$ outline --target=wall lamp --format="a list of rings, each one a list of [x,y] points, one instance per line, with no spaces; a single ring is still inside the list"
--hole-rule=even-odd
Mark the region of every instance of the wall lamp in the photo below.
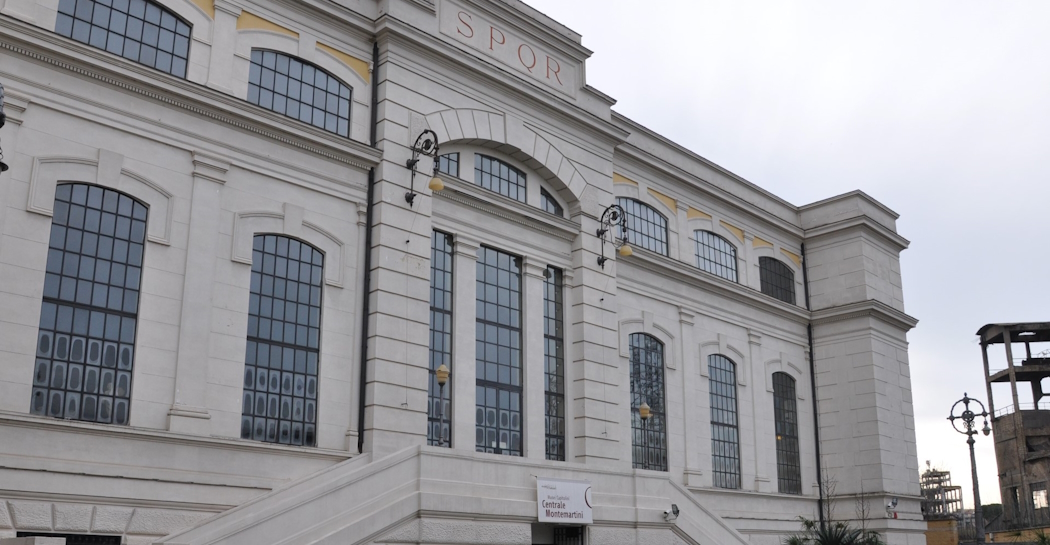
[[[597,262],[603,269],[605,263],[609,258],[604,256],[604,248],[607,241],[615,247],[620,255],[625,257],[633,255],[633,251],[627,242],[627,218],[624,209],[617,204],[613,204],[606,208],[601,217],[601,225],[596,234],[598,238],[602,241],[602,253]],[[615,226],[619,227],[622,234],[622,238],[617,238],[611,229]]]
[[[0,128],[2,128],[6,121],[6,115],[4,112],[4,87],[2,83],[0,83]],[[0,149],[0,173],[8,170],[9,166],[4,162],[3,157],[2,149]]]
[[[417,138],[412,148],[412,155],[405,165],[411,170],[411,174],[410,191],[406,192],[405,197],[406,201],[411,207],[417,194],[414,189],[414,180],[416,173],[416,169],[420,156],[428,156],[433,158],[433,176],[429,182],[428,188],[434,192],[441,191],[444,187],[442,180],[438,177],[439,165],[438,152],[439,148],[437,135],[431,129],[425,129]]]

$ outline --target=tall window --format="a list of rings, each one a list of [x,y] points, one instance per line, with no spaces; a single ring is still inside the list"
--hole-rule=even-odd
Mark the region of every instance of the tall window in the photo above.
[[[545,408],[546,456],[548,460],[565,460],[565,399],[563,313],[563,275],[560,269],[553,267],[548,267],[545,274],[544,297],[545,383]]]
[[[253,49],[251,55],[248,97],[249,102],[299,120],[344,137],[349,137],[351,96],[351,88],[324,70],[303,60],[277,52]]]
[[[631,371],[632,449],[633,468],[667,471],[668,467],[666,442],[667,438],[665,405],[664,400],[664,373],[663,344],[652,336],[644,334],[631,334],[629,338]],[[649,406],[652,416],[644,422],[638,411],[643,402]]]
[[[453,244],[451,235],[434,231],[432,237],[430,294],[429,384],[428,389],[428,445],[451,445],[451,418],[450,403],[452,383],[445,384],[443,399],[441,389],[437,381],[436,371],[443,363],[451,372],[453,365],[452,357],[453,305]]]
[[[104,423],[128,424],[141,273],[146,232],[147,208],[137,200],[116,191],[86,184],[59,184],[56,191],[37,344],[31,406],[32,414]]]
[[[786,373],[778,372],[773,374],[774,400],[776,443],[778,478],[778,489],[780,493],[801,494],[801,477],[799,443],[797,424],[796,387],[794,379]]]
[[[437,159],[438,161],[438,171],[454,177],[459,177],[459,152],[440,155]]]
[[[146,0],[59,0],[55,32],[59,34],[181,78],[186,78],[191,26],[162,5]]]
[[[736,489],[741,487],[739,442],[736,389],[735,364],[723,355],[709,355],[710,399],[711,412],[713,483],[716,487]]]
[[[795,287],[793,271],[785,263],[770,257],[759,257],[761,292],[774,297],[790,304],[795,304]]]
[[[735,247],[724,238],[708,231],[699,230],[694,232],[696,241],[698,268],[734,282],[738,281],[737,270],[736,252]]]
[[[303,242],[282,235],[256,235],[254,239],[242,412],[241,438],[277,443],[310,446],[316,445],[319,350],[324,256],[320,251]]]
[[[526,197],[526,176],[523,172],[508,164],[498,159],[475,153],[475,184],[515,200],[524,202]]]
[[[651,207],[637,200],[622,197],[617,199],[616,203],[623,208],[626,213],[627,223],[627,241],[632,245],[644,248],[668,256],[668,234],[666,218]],[[622,236],[622,232],[617,234]]]
[[[522,457],[522,417],[521,321],[520,258],[494,249],[482,247],[478,253],[477,267],[476,346],[476,451]]]
[[[563,217],[564,213],[562,207],[545,189],[541,188],[540,191],[541,201],[540,208],[547,212],[560,217]]]

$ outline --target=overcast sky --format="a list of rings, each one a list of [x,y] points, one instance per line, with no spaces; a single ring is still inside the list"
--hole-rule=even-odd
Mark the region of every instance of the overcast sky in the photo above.
[[[975,333],[984,323],[1050,320],[1050,247],[1046,244],[1050,226],[1050,72],[1050,2],[920,1],[841,2],[723,1],[527,0],[529,4],[583,35],[583,44],[595,52],[587,64],[587,83],[619,100],[614,109],[799,206],[859,188],[899,213],[898,232],[912,243],[901,257],[906,311],[921,321],[909,335],[919,462],[950,470],[954,484],[963,485],[966,506],[973,504],[966,437],[953,432],[946,418],[952,404],[966,392],[986,400],[980,352]],[[982,503],[1000,501],[991,437],[977,437]],[[997,400],[1002,407],[1010,400],[1008,390]],[[1001,355],[991,367],[1006,367]]]

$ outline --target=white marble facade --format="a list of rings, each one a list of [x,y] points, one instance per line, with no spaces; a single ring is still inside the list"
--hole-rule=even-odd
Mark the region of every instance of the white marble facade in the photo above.
[[[0,539],[24,532],[119,535],[125,543],[544,543],[546,529],[536,526],[535,476],[592,480],[596,506],[588,543],[776,543],[818,512],[817,438],[824,477],[835,481],[840,517],[851,518],[858,493],[870,497],[873,526],[895,544],[923,544],[906,333],[917,321],[905,313],[898,255],[909,243],[895,232],[895,213],[860,191],[797,207],[610,110],[614,100],[585,84],[586,50],[577,34],[517,0],[155,0],[191,27],[185,77],[174,76],[58,34],[60,0],[0,0],[0,80],[6,87],[8,120],[0,140],[10,170],[0,175]],[[40,416],[30,411],[56,192],[69,182],[117,190],[148,206],[128,423],[116,425]],[[241,439],[241,414],[255,234],[280,234],[309,244],[324,254],[315,447]],[[521,257],[522,458],[475,452],[475,265],[481,246]],[[337,135],[248,102],[252,50],[277,51],[320,67],[352,90],[347,131]],[[426,445],[431,235],[435,229],[451,235],[453,268],[451,449]],[[632,468],[629,337],[647,333],[663,345],[668,471]],[[564,271],[565,461],[546,461],[544,437],[543,271],[550,265]],[[735,363],[740,465],[738,489],[718,488],[712,465],[709,356],[721,354]],[[621,197],[637,200],[667,219],[666,253],[634,246],[633,256],[612,256],[595,235],[603,211]],[[795,381],[802,493],[779,493],[772,374],[787,373]],[[410,146],[425,128],[437,133],[442,153],[459,153],[459,176],[444,175],[444,191],[427,190],[431,159],[420,160],[414,205],[408,205]],[[494,157],[525,174],[525,198],[515,201],[474,184],[474,154]],[[736,282],[699,270],[694,232],[716,233],[735,249]],[[795,305],[762,293],[760,258],[775,258],[793,274]],[[565,211],[561,218],[540,210],[541,189]],[[369,183],[373,183],[371,247],[367,248]],[[662,514],[673,502],[683,513],[671,523]],[[899,498],[896,513],[883,510],[890,498]]]

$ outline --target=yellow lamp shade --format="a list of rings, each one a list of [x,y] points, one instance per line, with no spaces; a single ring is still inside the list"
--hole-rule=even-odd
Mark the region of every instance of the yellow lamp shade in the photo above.
[[[619,251],[618,251],[620,256],[627,257],[633,255],[633,250],[628,244],[624,244],[624,245],[620,247]]]
[[[651,409],[649,405],[644,401],[639,407],[639,413],[640,417],[644,420],[648,420],[652,415]]]
[[[442,386],[446,384],[450,374],[448,367],[446,365],[442,364],[435,372],[437,378],[438,384]]]
[[[435,176],[430,181],[428,185],[429,189],[434,192],[440,191],[444,189],[444,183],[439,177]]]

